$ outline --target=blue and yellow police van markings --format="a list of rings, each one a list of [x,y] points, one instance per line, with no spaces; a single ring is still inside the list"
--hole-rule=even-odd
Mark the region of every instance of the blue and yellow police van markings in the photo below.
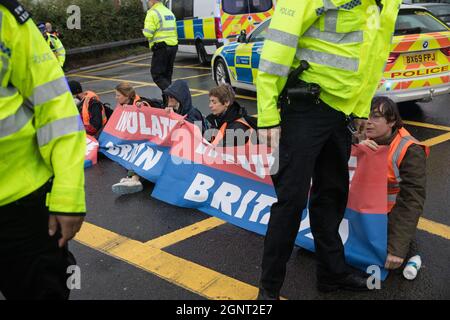
[[[201,19],[197,18],[193,19],[181,20],[177,21],[177,28],[178,36],[180,40],[185,40],[183,39],[190,40],[198,39],[207,40],[214,40],[216,39],[214,18],[203,18]]]

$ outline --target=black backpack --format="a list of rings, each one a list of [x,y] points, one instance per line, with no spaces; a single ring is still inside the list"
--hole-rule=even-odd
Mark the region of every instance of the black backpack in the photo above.
[[[100,102],[104,108],[105,112],[105,113],[107,120],[109,120],[111,116],[114,111],[112,108],[111,108],[109,103],[104,103]]]
[[[255,130],[259,129],[258,128],[257,122],[257,118],[249,115],[244,115],[243,117],[248,124]]]

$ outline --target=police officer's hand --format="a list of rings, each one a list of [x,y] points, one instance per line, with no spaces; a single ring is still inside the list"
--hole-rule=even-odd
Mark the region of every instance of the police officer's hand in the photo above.
[[[366,119],[357,118],[353,120],[354,128],[355,126],[356,131],[355,135],[359,142],[365,139],[366,139],[366,131],[365,131],[367,123],[368,120]]]
[[[404,259],[393,255],[389,253],[386,260],[385,267],[387,269],[396,269],[400,267],[403,263]]]
[[[281,132],[281,128],[282,127],[278,126],[273,128],[267,129],[258,129],[259,140],[261,144],[266,144],[266,145],[274,150],[274,149],[278,148]]]
[[[83,216],[67,216],[51,214],[49,217],[49,235],[53,237],[59,228],[62,235],[58,242],[60,248],[64,247],[68,241],[72,239],[81,228],[84,218]]]

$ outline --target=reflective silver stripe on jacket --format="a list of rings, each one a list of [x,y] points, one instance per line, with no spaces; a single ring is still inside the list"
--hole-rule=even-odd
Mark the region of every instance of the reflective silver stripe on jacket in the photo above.
[[[160,28],[164,27],[163,26],[163,19],[160,13],[158,13],[160,12],[156,10],[152,10],[157,14],[159,20]]]
[[[259,70],[267,73],[270,74],[282,77],[288,77],[290,71],[290,67],[276,63],[263,59],[261,59],[260,62],[259,66]]]
[[[329,10],[331,11],[327,11],[325,15],[325,31],[332,32],[334,32],[335,33],[337,29],[337,22],[338,14],[338,10]]]
[[[158,41],[169,38],[172,38],[169,36],[163,36],[165,37],[160,37],[152,39],[153,40],[148,42],[151,44]]]
[[[37,130],[37,135],[38,145],[41,147],[47,144],[53,140],[60,137],[71,133],[78,132],[84,130],[84,126],[82,126],[81,120],[79,115],[70,117],[56,120],[42,127]]]
[[[18,92],[17,88],[13,87],[14,86],[10,86],[6,88],[0,86],[0,98],[9,97],[14,95]]]
[[[358,31],[346,33],[340,33],[324,31],[323,32],[316,28],[312,26],[303,34],[303,36],[338,44],[357,43],[363,43],[363,31]]]
[[[18,132],[33,118],[33,114],[32,107],[25,101],[17,110],[15,114],[9,116],[1,120],[0,121],[0,139]]]
[[[298,46],[299,37],[296,35],[291,34],[286,32],[275,29],[269,29],[267,35],[264,39],[268,40],[296,49]]]
[[[413,138],[412,136],[408,136],[402,138],[399,144],[394,152],[392,159],[392,165],[397,182],[400,183],[401,181],[399,170],[399,168],[397,164],[401,153],[406,144],[410,141],[414,139]]]
[[[359,65],[359,59],[346,57],[341,56],[312,50],[304,48],[300,48],[297,52],[296,57],[300,60],[305,60],[309,62],[327,66],[340,69],[354,72],[358,71]]]
[[[146,28],[145,29],[144,27],[143,32],[147,33],[151,35],[152,35],[156,32],[154,30],[150,30]]]
[[[388,194],[388,202],[393,203],[395,203],[397,198],[397,194]]]
[[[29,99],[35,106],[45,103],[69,91],[69,89],[65,77],[61,77],[61,78],[51,81],[39,86],[34,88],[33,92]]]

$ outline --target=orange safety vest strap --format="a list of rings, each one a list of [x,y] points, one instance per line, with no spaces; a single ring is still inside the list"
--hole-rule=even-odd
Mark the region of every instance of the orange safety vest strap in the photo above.
[[[94,99],[98,101],[100,101],[98,95],[91,91],[87,91],[84,100],[82,108],[82,118],[85,128],[92,132],[96,130],[91,126],[90,121],[89,105],[91,100]],[[101,111],[102,113],[102,126],[106,125],[107,120],[106,113],[103,106]]]
[[[429,148],[419,142],[405,129],[401,128],[398,133],[394,140],[391,144],[389,155],[389,161],[388,186],[388,212],[390,212],[394,206],[396,202],[397,196],[400,191],[400,185],[401,179],[399,169],[408,149],[411,145],[416,144],[422,146],[428,158],[429,152]]]
[[[226,130],[228,126],[228,123],[224,123],[219,130],[218,134],[217,135],[211,143],[215,146],[224,138]],[[243,119],[242,118],[235,120],[235,121],[245,125],[246,126],[250,129],[252,130],[252,127]]]
[[[136,95],[133,102],[133,106],[136,106],[138,101],[142,98],[140,96],[136,94]]]
[[[218,134],[216,135],[211,143],[212,145],[216,146],[224,137],[228,123],[225,122],[221,127],[219,130]]]

